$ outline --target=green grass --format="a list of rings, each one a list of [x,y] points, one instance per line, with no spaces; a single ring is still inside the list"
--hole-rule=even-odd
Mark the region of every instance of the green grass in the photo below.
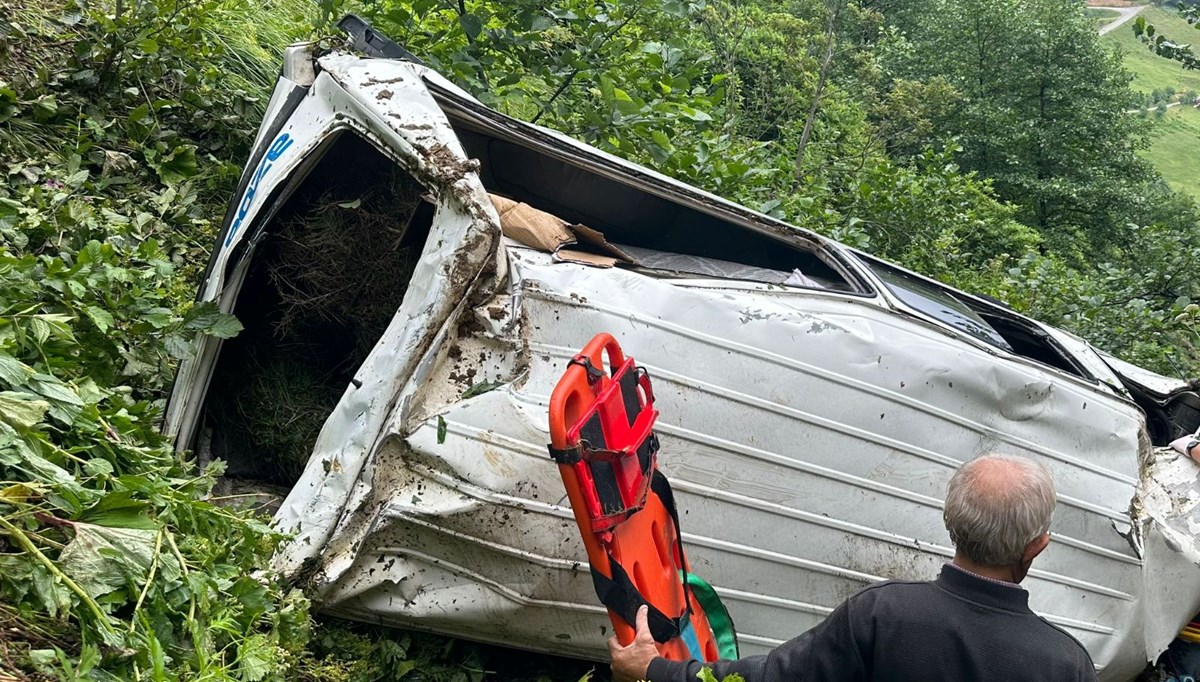
[[[1173,87],[1180,92],[1190,89],[1200,90],[1200,72],[1184,70],[1178,63],[1155,55],[1146,48],[1134,34],[1132,21],[1101,37],[1102,42],[1119,47],[1125,54],[1124,61],[1126,68],[1134,74],[1132,86],[1136,90],[1148,93],[1152,90]],[[1167,9],[1147,6],[1137,17],[1144,17],[1147,23],[1153,24],[1158,32],[1177,42],[1200,44],[1200,32],[1181,18],[1173,8]]]
[[[1144,157],[1154,165],[1174,190],[1200,199],[1200,112],[1189,105],[1171,107],[1163,120],[1155,120],[1153,108],[1150,109],[1150,118],[1155,121],[1150,148],[1144,152]],[[1150,52],[1133,33],[1132,21],[1101,37],[1102,42],[1118,47],[1124,54],[1124,65],[1133,75],[1132,88],[1145,93],[1170,87],[1181,93],[1190,90],[1200,91],[1200,72],[1184,70],[1178,63],[1158,56]],[[1173,8],[1146,7],[1138,16],[1155,26],[1157,32],[1179,42],[1200,44],[1200,32],[1183,20]],[[1089,8],[1089,15],[1096,11]]]
[[[1114,10],[1102,8],[1090,8],[1084,8],[1087,15],[1096,19],[1096,28],[1098,29],[1110,23],[1120,16],[1120,13]]]
[[[1200,111],[1190,106],[1182,105],[1169,109],[1165,118],[1155,123],[1152,145],[1143,155],[1155,166],[1174,190],[1200,198]]]

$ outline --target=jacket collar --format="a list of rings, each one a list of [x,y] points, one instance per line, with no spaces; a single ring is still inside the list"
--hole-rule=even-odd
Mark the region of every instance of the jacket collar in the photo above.
[[[939,587],[961,598],[989,607],[1020,613],[1032,613],[1028,606],[1028,592],[1017,585],[977,575],[953,564],[948,563],[943,566],[940,575],[934,583]]]

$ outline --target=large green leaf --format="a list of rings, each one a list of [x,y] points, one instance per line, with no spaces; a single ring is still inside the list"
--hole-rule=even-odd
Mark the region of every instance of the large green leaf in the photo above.
[[[29,389],[49,401],[50,405],[49,413],[53,418],[65,423],[71,423],[80,413],[84,405],[83,401],[73,389],[51,375],[35,374],[27,384]]]
[[[477,38],[482,31],[483,23],[479,17],[471,14],[465,14],[460,17],[461,25],[465,34],[473,40]]]
[[[0,419],[18,429],[28,429],[40,422],[50,407],[49,403],[29,394],[9,391],[2,391],[0,395]]]
[[[94,599],[129,585],[137,585],[145,581],[155,557],[155,543],[156,531],[137,528],[117,528],[77,522],[72,524],[74,537],[61,552],[58,562],[63,571]],[[159,556],[160,561],[174,558]]]
[[[271,643],[268,638],[261,634],[248,637],[239,644],[238,651],[238,665],[239,677],[246,682],[258,682],[266,677],[278,663],[276,649]]]
[[[197,165],[196,148],[192,145],[184,145],[175,148],[168,154],[162,157],[152,164],[154,168],[164,182],[169,183],[177,183],[196,175],[198,166]]]
[[[231,338],[239,333],[243,328],[240,322],[232,315],[221,312],[216,303],[208,301],[195,304],[184,316],[185,328],[197,331],[220,338]]]
[[[22,362],[8,353],[0,352],[0,380],[6,384],[11,388],[18,388],[24,385],[27,379],[34,374],[33,370]]]
[[[222,313],[217,320],[202,331],[208,334],[219,338],[226,339],[236,336],[243,330],[243,326],[239,320],[232,315]]]
[[[147,515],[150,505],[147,501],[134,499],[133,493],[126,491],[109,492],[96,503],[76,516],[76,520],[106,527],[151,530],[156,528],[155,522]]]
[[[104,309],[97,306],[87,306],[84,310],[88,317],[102,333],[107,332],[114,324],[114,319],[111,313]]]

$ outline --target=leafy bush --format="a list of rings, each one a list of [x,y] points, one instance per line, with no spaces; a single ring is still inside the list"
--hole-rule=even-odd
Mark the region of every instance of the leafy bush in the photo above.
[[[219,0],[188,7],[166,0],[109,6],[78,3],[4,6],[0,16],[5,83],[0,84],[0,165],[9,181],[0,189],[0,546],[0,620],[8,637],[0,652],[0,669],[9,674],[41,674],[57,679],[280,679],[306,643],[307,603],[303,596],[256,574],[281,539],[256,513],[220,507],[209,495],[219,468],[200,471],[178,457],[157,427],[175,361],[189,353],[196,333],[229,338],[241,325],[211,305],[192,305],[191,282],[207,257],[205,249],[251,135],[244,122],[261,111],[262,86],[275,70],[274,56],[253,45],[252,31],[230,38],[219,21],[236,15],[269,18],[246,2]]]
[[[79,676],[94,668],[127,679],[146,671],[166,679],[185,672],[253,680],[264,678],[286,655],[282,633],[305,622],[305,600],[251,575],[264,564],[280,538],[253,514],[228,511],[205,499],[219,470],[198,472],[175,456],[166,438],[157,432],[161,391],[170,375],[172,359],[186,353],[193,333],[232,336],[241,326],[209,305],[180,306],[175,265],[155,239],[136,232],[140,214],[131,205],[107,199],[85,169],[60,179],[52,163],[35,180],[9,189],[3,199],[5,238],[0,256],[0,477],[0,548],[0,614],[31,635],[26,642],[8,647],[12,667],[46,673]],[[147,215],[143,229],[164,228],[158,217]]]

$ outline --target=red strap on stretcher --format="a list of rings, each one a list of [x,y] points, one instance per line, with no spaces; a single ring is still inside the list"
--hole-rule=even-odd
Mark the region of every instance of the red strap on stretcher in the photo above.
[[[632,358],[622,360],[618,347],[608,359],[617,361],[609,377],[584,354],[575,355],[568,367],[582,367],[587,386],[570,385],[570,399],[585,405],[566,432],[567,450],[550,449],[552,456],[558,463],[572,465],[578,477],[593,532],[605,534],[601,541],[607,541],[607,530],[642,507],[645,503],[652,473],[656,467],[657,439],[652,430],[659,413],[653,407],[653,394],[647,373],[636,367]]]

